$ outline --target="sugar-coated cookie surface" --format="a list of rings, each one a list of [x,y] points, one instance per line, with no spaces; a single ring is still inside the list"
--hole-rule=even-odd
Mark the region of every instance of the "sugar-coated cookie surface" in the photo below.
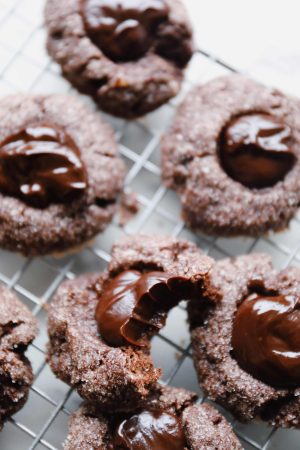
[[[190,227],[212,234],[227,235],[260,235],[270,230],[281,230],[287,226],[300,204],[300,103],[298,99],[287,96],[276,89],[269,88],[243,76],[237,74],[218,78],[195,88],[189,93],[178,111],[171,129],[162,139],[162,176],[167,186],[174,189],[179,195],[182,203],[183,218]],[[240,159],[236,168],[228,159],[225,169],[220,156],[220,146],[227,126],[239,117],[245,119],[228,132],[225,137],[229,140],[229,151],[234,158],[234,150]],[[244,158],[238,151],[238,143],[243,139],[247,147]],[[257,149],[261,146],[266,148],[264,154]],[[259,188],[254,187],[258,181]],[[253,169],[249,166],[253,161]]]
[[[300,355],[298,333],[300,323],[299,306],[300,268],[292,267],[276,273],[269,256],[262,254],[252,254],[216,262],[211,272],[211,287],[206,296],[206,302],[201,302],[202,308],[194,302],[189,303],[189,318],[192,330],[192,340],[194,363],[199,376],[199,380],[205,391],[211,398],[229,410],[240,420],[246,422],[258,417],[274,425],[280,427],[300,427],[300,413],[299,384],[290,375],[290,367],[299,373],[300,365]],[[233,331],[237,324],[239,308],[246,303],[253,300],[253,292],[261,297],[262,303],[255,308],[261,308],[257,317],[252,312],[248,313],[249,327],[247,334],[251,333],[249,345],[252,353],[249,355],[245,341],[234,342]],[[251,370],[241,361],[237,345],[242,345],[241,352],[248,358]],[[294,303],[293,307],[289,307],[281,314],[286,301]],[[259,327],[259,342],[254,339],[257,327]],[[268,300],[275,301],[269,314]],[[278,371],[285,375],[279,377]],[[295,346],[290,353],[290,346]],[[277,359],[281,353],[279,364]],[[269,348],[274,350],[269,354]]]
[[[65,251],[87,241],[103,230],[110,221],[115,210],[117,198],[122,188],[124,176],[124,166],[118,154],[117,147],[111,128],[92,112],[79,100],[71,96],[61,95],[39,96],[19,94],[0,99],[0,149],[2,153],[1,166],[5,168],[1,171],[0,202],[0,218],[1,222],[0,243],[2,247],[28,255],[37,255]],[[35,176],[47,183],[48,190],[57,195],[65,192],[74,195],[70,190],[78,186],[77,181],[85,181],[85,188],[73,197],[68,197],[61,203],[56,197],[44,205],[33,205],[26,202],[25,193],[30,190],[32,202],[36,193]],[[13,157],[14,177],[19,176],[20,180],[28,179],[32,183],[30,187],[23,182],[23,197],[14,194],[17,185],[9,186],[3,178]],[[44,129],[48,135],[41,137],[40,142],[33,142],[34,136],[26,143],[25,138],[29,140],[28,133],[34,134]],[[66,175],[64,183],[60,184],[61,171],[69,168],[70,179]],[[67,143],[57,143],[51,134],[57,132]],[[70,153],[67,167],[63,167],[61,159],[65,158],[66,148]],[[70,145],[76,146],[76,153],[71,151]],[[80,160],[82,167],[77,167]],[[48,151],[49,145],[54,146]],[[18,157],[17,152],[23,152]],[[57,163],[57,169],[52,166]],[[32,154],[40,151],[39,155]]]
[[[186,65],[192,54],[192,32],[186,10],[181,0],[160,0],[153,2],[129,2],[127,9],[127,1],[120,2],[118,9],[115,2],[80,0],[47,0],[45,18],[48,31],[48,52],[61,65],[64,76],[81,91],[93,96],[100,108],[112,114],[127,118],[137,117],[153,110],[176,95],[180,89],[183,76],[182,66]],[[121,30],[119,36],[107,34],[113,32],[108,25],[104,31],[104,48],[101,44],[101,19]],[[149,27],[154,36],[150,35],[150,42],[145,34],[149,29],[142,27],[150,21]],[[112,48],[107,52],[106,40]],[[138,51],[141,45],[140,51],[130,57],[130,53]],[[124,55],[119,55],[122,46]],[[95,27],[94,34],[89,32]]]
[[[194,393],[179,388],[163,387],[157,396],[148,401],[144,408],[154,409],[158,408],[176,415],[182,423],[185,441],[185,446],[180,450],[197,450],[201,449],[210,450],[221,449],[239,450],[242,448],[238,440],[224,417],[214,408],[207,404],[195,404],[196,396]],[[71,416],[68,436],[64,446],[64,450],[106,450],[109,448],[114,449],[113,443],[112,429],[114,421],[114,415],[106,415],[102,413],[94,406],[90,404],[85,404]]]
[[[143,404],[158,388],[157,382],[162,371],[154,367],[150,354],[150,342],[146,341],[142,347],[125,343],[120,346],[110,346],[99,332],[96,319],[96,308],[107,283],[119,273],[131,269],[147,271],[157,270],[176,276],[195,277],[195,283],[200,283],[200,290],[208,280],[208,274],[213,261],[201,252],[195,244],[167,237],[137,235],[133,237],[126,237],[114,245],[112,252],[112,258],[107,271],[100,275],[84,276],[65,283],[59,288],[49,310],[48,330],[50,339],[48,357],[51,368],[57,376],[75,388],[84,399],[98,403],[104,411],[126,411]],[[163,307],[158,301],[156,308]],[[160,315],[167,316],[164,311]]]

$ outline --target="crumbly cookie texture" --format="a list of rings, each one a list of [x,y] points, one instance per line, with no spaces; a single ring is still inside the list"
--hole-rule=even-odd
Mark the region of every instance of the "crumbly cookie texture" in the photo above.
[[[300,427],[300,411],[299,388],[286,390],[272,387],[257,379],[242,369],[232,354],[232,346],[231,342],[233,322],[239,302],[251,292],[249,284],[252,280],[259,280],[267,290],[278,291],[280,295],[292,295],[298,292],[300,287],[300,268],[289,268],[278,273],[274,270],[270,257],[263,254],[254,254],[225,260],[216,263],[211,272],[211,286],[206,295],[206,306],[203,301],[201,310],[195,302],[189,302],[189,316],[192,332],[192,339],[194,363],[199,376],[199,380],[207,394],[214,400],[232,412],[240,421],[247,422],[258,416],[273,425],[280,427]]]
[[[68,204],[52,204],[44,209],[29,206],[17,198],[0,193],[0,219],[1,223],[0,238],[0,245],[7,249],[20,252],[26,255],[38,255],[65,251],[77,246],[89,240],[105,228],[111,220],[116,208],[116,203],[118,196],[122,189],[124,176],[124,165],[118,154],[117,148],[112,129],[102,121],[99,116],[90,111],[81,101],[73,97],[64,95],[41,96],[23,95],[19,94],[0,99],[0,142],[24,127],[37,123],[58,126],[72,138],[80,151],[82,159],[87,171],[88,186],[84,194]]]
[[[241,75],[231,75],[218,78],[204,85],[196,87],[189,93],[178,111],[173,125],[162,141],[162,174],[165,184],[176,191],[181,199],[184,219],[191,228],[198,229],[210,234],[229,235],[261,235],[270,230],[280,230],[285,228],[299,207],[300,199],[300,100],[285,95],[276,89],[266,87]],[[230,178],[221,166],[218,155],[218,149],[220,134],[232,117],[253,112],[264,112],[283,120],[292,129],[292,149],[296,156],[297,160],[292,169],[283,180],[271,187],[260,189],[250,189]]]
[[[81,12],[81,0],[47,0],[45,12],[45,18],[48,31],[48,37],[47,46],[49,54],[61,65],[64,76],[79,90],[92,96],[98,104],[100,108],[109,113],[126,118],[134,118],[145,114],[155,109],[179,93],[184,71],[173,62],[149,50],[144,56],[137,60],[124,63],[115,62],[108,58],[88,37]],[[172,34],[186,46],[192,55],[192,32],[186,10],[180,0],[165,0],[170,10],[169,18],[165,26],[167,32]]]
[[[160,394],[148,401],[147,406],[152,407],[161,407],[181,417],[187,442],[187,447],[183,450],[197,450],[201,448],[208,450],[214,450],[218,448],[237,450],[242,448],[238,440],[234,434],[230,426],[222,415],[214,408],[207,404],[199,405],[195,404],[196,396],[194,393],[181,389],[169,387],[164,387]],[[71,416],[68,436],[64,446],[64,450],[105,450],[111,441],[110,425],[113,417],[100,412],[95,406],[86,403],[77,411]]]
[[[37,333],[37,324],[35,319],[30,312],[16,297],[13,293],[4,286],[0,284],[0,375],[1,379],[0,394],[0,429],[2,429],[4,422],[13,414],[22,408],[27,399],[29,390],[33,380],[33,375],[30,363],[24,355],[25,350],[35,337]]]
[[[57,376],[75,388],[84,399],[97,403],[105,411],[130,410],[143,404],[160,387],[157,383],[161,373],[160,369],[154,367],[150,354],[150,343],[145,347],[137,347],[129,345],[120,347],[111,347],[100,337],[95,318],[96,307],[104,284],[117,274],[127,269],[145,269],[165,271],[171,274],[189,276],[197,275],[197,279],[203,280],[203,285],[207,282],[212,260],[201,252],[194,244],[166,237],[140,236],[124,238],[115,245],[112,252],[112,259],[107,271],[101,275],[86,276],[64,283],[59,289],[50,307],[48,328],[50,340],[48,358],[52,369]]]

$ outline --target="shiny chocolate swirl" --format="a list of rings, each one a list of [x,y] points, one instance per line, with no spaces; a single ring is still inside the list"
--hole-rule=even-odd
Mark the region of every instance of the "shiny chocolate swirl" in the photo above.
[[[179,303],[182,299],[189,299],[200,294],[199,286],[188,278],[176,276],[173,277],[163,272],[148,272],[144,273],[134,270],[128,270],[123,272],[108,282],[100,296],[96,311],[96,319],[100,333],[107,343],[113,346],[119,346],[131,344],[138,346],[144,346],[149,338],[160,330],[165,324],[166,318],[168,311]]]
[[[274,295],[263,295],[254,293],[247,297],[238,308],[233,325],[232,338],[233,355],[241,367],[256,378],[272,386],[283,388],[291,388],[300,387],[300,300],[294,296]]]
[[[158,409],[144,410],[121,422],[114,432],[114,449],[127,450],[184,450],[186,443],[183,427],[180,418],[170,412]]]
[[[159,24],[167,20],[169,12],[169,9],[164,0],[82,0],[82,12],[86,29],[93,42],[110,58],[115,61],[128,61],[138,59],[144,55],[154,43],[156,30]]]
[[[55,126],[43,124],[36,125],[32,124],[10,136],[0,143],[0,192],[19,198],[29,205],[39,208],[44,208],[53,203],[67,203],[78,197],[87,187],[87,176],[85,168],[81,160],[79,150],[71,138],[62,130]]]
[[[250,188],[263,188],[272,186],[278,182],[283,180],[286,175],[292,168],[295,162],[296,158],[291,147],[291,129],[283,120],[268,114],[258,113],[239,116],[231,120],[222,133],[220,139],[220,147],[219,151],[221,164],[228,175],[233,179]]]

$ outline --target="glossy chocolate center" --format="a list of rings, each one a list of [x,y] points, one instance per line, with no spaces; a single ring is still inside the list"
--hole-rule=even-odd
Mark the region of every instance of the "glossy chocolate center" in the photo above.
[[[106,285],[104,290],[101,294],[99,300],[96,310],[96,318],[101,336],[111,345],[116,346],[129,345],[144,346],[149,338],[156,333],[164,326],[168,311],[179,303],[180,300],[188,299],[198,295],[200,287],[196,283],[192,283],[189,278],[181,277],[172,277],[163,272],[150,272],[144,273],[134,270],[129,270],[123,272],[114,278]]]
[[[183,428],[180,419],[172,413],[161,410],[145,410],[125,420],[116,428],[114,439],[114,449],[127,450],[183,450],[186,444]]]
[[[278,182],[283,180],[285,176],[292,168],[296,159],[291,147],[291,128],[280,119],[268,114],[257,113],[253,114],[244,115],[234,118],[223,131],[220,140],[220,158],[222,166],[231,178],[250,188],[263,188],[272,186]]]
[[[4,140],[0,145],[0,192],[19,198],[29,205],[43,209],[53,203],[65,203],[73,200],[83,193],[87,186],[87,178],[86,171],[80,157],[80,152],[71,138],[63,131],[55,127],[47,125],[31,125]]]
[[[157,28],[159,24],[168,19],[169,10],[164,0],[82,0],[82,12],[86,29],[93,42],[111,59],[117,61],[126,61],[138,59],[144,55],[154,43]]]
[[[262,295],[254,293],[247,297],[238,308],[233,326],[232,343],[234,356],[243,369],[257,378],[270,385],[283,388],[300,387],[300,302],[293,296],[273,295],[275,296]]]

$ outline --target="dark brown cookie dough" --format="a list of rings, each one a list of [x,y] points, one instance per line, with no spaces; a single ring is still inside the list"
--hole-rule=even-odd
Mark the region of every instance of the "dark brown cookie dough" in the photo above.
[[[26,204],[20,197],[0,193],[0,219],[1,223],[0,240],[0,245],[10,250],[19,251],[27,255],[35,255],[56,252],[62,252],[85,242],[104,229],[111,219],[116,207],[117,198],[122,188],[124,176],[124,166],[118,154],[117,147],[112,130],[96,115],[88,110],[85,105],[73,97],[62,95],[45,96],[15,95],[0,99],[0,142],[3,143],[8,137],[16,134],[20,130],[33,125],[39,124],[57,127],[65,132],[77,146],[87,177],[87,187],[84,192],[73,200],[66,203],[51,202],[47,207],[39,208]]]
[[[0,389],[0,429],[2,429],[3,423],[23,406],[27,399],[29,390],[33,380],[33,375],[30,363],[24,354],[28,346],[36,336],[37,330],[37,325],[35,319],[30,312],[16,297],[12,292],[2,285],[0,285],[0,376],[1,380]]]
[[[50,307],[48,329],[50,340],[48,358],[52,369],[57,376],[76,389],[83,398],[99,404],[104,411],[131,410],[141,404],[158,389],[158,380],[162,371],[154,367],[150,354],[150,341],[143,347],[132,345],[110,346],[99,333],[95,317],[97,304],[107,283],[119,273],[131,269],[147,271],[159,270],[177,276],[194,277],[202,284],[206,283],[212,261],[193,244],[166,237],[140,235],[123,239],[114,246],[108,271],[101,275],[86,276],[64,283],[59,289]]]
[[[92,96],[98,104],[100,108],[107,112],[121,117],[132,118],[143,115],[155,109],[176,95],[180,89],[183,76],[183,66],[187,63],[192,54],[192,32],[186,10],[180,0],[165,0],[166,6],[169,10],[168,17],[159,25],[157,41],[163,43],[157,53],[152,45],[139,59],[123,62],[113,60],[107,56],[103,52],[91,39],[87,31],[82,13],[83,0],[48,0],[45,12],[46,23],[48,30],[48,41],[47,46],[49,54],[61,65],[64,76],[81,91]],[[137,45],[130,45],[132,50]]]
[[[286,388],[272,386],[259,378],[242,369],[235,354],[232,337],[235,318],[239,307],[249,299],[249,294],[256,292],[267,292],[278,295],[297,297],[300,286],[300,268],[289,268],[278,273],[273,269],[270,257],[263,254],[253,254],[217,262],[211,272],[211,286],[206,296],[206,301],[201,302],[202,308],[193,301],[189,303],[189,315],[192,331],[192,341],[195,366],[199,376],[199,380],[207,394],[214,400],[229,410],[240,420],[244,422],[250,421],[257,416],[273,425],[281,427],[300,427],[300,411],[299,386]],[[267,340],[263,339],[256,348],[258,353],[265,350],[266,345],[283,342],[281,332],[282,327],[277,317],[277,324],[275,329],[271,328],[272,322],[265,322],[276,338],[268,333]],[[293,326],[289,331],[297,339],[294,329],[298,330],[299,322],[295,316],[300,314],[296,306]],[[274,367],[273,376],[277,375],[278,368]],[[253,346],[258,345],[253,340]]]
[[[300,201],[300,101],[285,95],[275,89],[266,87],[240,75],[232,75],[216,79],[191,91],[179,109],[173,125],[162,141],[162,170],[163,178],[167,186],[177,191],[181,198],[183,210],[183,218],[190,227],[212,234],[231,235],[260,235],[270,230],[280,230],[286,227],[298,208]],[[289,145],[295,157],[296,161],[291,169],[282,180],[271,186],[260,188],[250,188],[235,180],[223,169],[219,155],[220,137],[224,129],[234,117],[257,113],[268,114],[285,123],[292,130]]]
[[[145,407],[162,409],[178,416],[181,420],[187,445],[181,450],[196,450],[203,449],[207,450],[224,449],[238,450],[242,448],[238,440],[232,431],[231,427],[218,411],[208,404],[195,404],[196,395],[186,390],[168,387],[164,387],[160,394],[148,401]],[[107,450],[111,444],[112,440],[111,426],[115,416],[107,416],[102,413],[94,406],[89,404],[85,404],[70,418],[70,425],[69,434],[64,446],[64,450]]]

